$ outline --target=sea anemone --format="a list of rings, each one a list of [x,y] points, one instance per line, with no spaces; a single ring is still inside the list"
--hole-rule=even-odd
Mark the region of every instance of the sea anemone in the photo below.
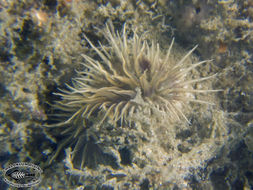
[[[62,123],[67,124],[77,118],[82,119],[88,118],[96,111],[102,111],[104,114],[101,124],[109,115],[114,123],[120,120],[121,122],[127,122],[127,118],[140,110],[148,109],[147,113],[152,114],[155,110],[164,113],[170,121],[175,121],[183,118],[188,121],[181,108],[188,102],[204,103],[211,104],[205,101],[196,99],[189,95],[196,93],[216,92],[218,90],[207,90],[193,89],[192,84],[204,81],[214,77],[216,75],[190,80],[186,80],[186,75],[194,68],[210,60],[203,61],[190,65],[185,65],[185,61],[197,47],[197,45],[177,62],[171,54],[171,50],[175,39],[173,39],[165,56],[161,52],[159,46],[152,41],[151,45],[134,31],[133,37],[129,39],[126,30],[126,25],[124,25],[122,35],[114,32],[113,24],[107,24],[106,29],[105,36],[111,46],[109,48],[99,43],[101,47],[96,47],[85,35],[85,38],[99,57],[99,59],[95,59],[87,55],[82,55],[86,61],[81,63],[86,69],[83,71],[77,71],[79,77],[73,79],[73,86],[67,85],[68,90],[61,90],[61,93],[55,93],[63,99],[56,105],[64,111],[73,115]]]
[[[212,78],[216,75],[200,78],[190,79],[186,76],[195,68],[211,60],[200,61],[194,64],[186,65],[190,62],[187,61],[197,46],[192,49],[180,59],[173,55],[172,50],[174,40],[173,38],[167,52],[160,51],[159,44],[152,41],[144,40],[144,35],[139,36],[136,31],[132,31],[132,38],[127,32],[125,23],[122,33],[115,32],[113,25],[109,22],[103,32],[110,46],[100,44],[97,48],[85,35],[85,38],[96,54],[94,57],[82,55],[85,60],[82,64],[85,69],[77,72],[79,76],[73,79],[73,85],[67,85],[67,89],[55,94],[60,96],[61,100],[56,103],[55,107],[68,115],[68,119],[55,125],[55,126],[72,125],[62,133],[71,133],[67,140],[61,145],[60,149],[78,136],[80,132],[86,127],[85,121],[92,116],[102,116],[98,126],[100,126],[108,117],[114,126],[128,124],[137,113],[146,114],[149,118],[158,115],[166,119],[166,121],[171,122],[182,120],[189,122],[184,112],[185,108],[190,107],[189,102],[212,104],[206,101],[197,99],[193,95],[197,93],[216,92],[217,90],[196,89],[192,85]],[[54,157],[59,153],[59,149]]]

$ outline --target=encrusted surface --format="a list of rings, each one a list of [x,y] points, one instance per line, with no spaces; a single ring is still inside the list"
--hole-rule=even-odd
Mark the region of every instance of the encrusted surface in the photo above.
[[[1,69],[0,88],[0,133],[1,147],[0,156],[1,168],[18,161],[28,161],[38,165],[44,170],[43,180],[38,189],[171,189],[175,188],[184,189],[252,189],[253,185],[252,140],[253,136],[252,129],[253,107],[252,94],[253,90],[252,67],[252,37],[253,1],[210,1],[206,3],[197,0],[191,1],[148,0],[142,1],[85,1],[75,0],[31,1],[17,1],[5,0],[0,2],[0,24],[1,28],[0,41],[0,65]],[[78,142],[83,144],[74,161],[71,152],[74,146],[64,145],[59,155],[49,166],[49,161],[67,136],[54,129],[47,130],[43,125],[54,113],[52,107],[57,97],[53,93],[65,88],[64,83],[71,84],[71,78],[77,77],[75,70],[83,69],[80,63],[84,61],[81,53],[94,58],[95,54],[85,39],[84,34],[98,48],[98,40],[103,44],[107,43],[101,31],[108,19],[112,20],[116,30],[121,31],[125,22],[132,30],[144,35],[146,39],[153,40],[159,44],[162,51],[168,49],[173,36],[176,43],[174,50],[180,56],[187,52],[195,45],[199,45],[195,52],[199,60],[213,59],[212,63],[203,65],[190,73],[189,77],[199,78],[218,73],[218,78],[195,86],[199,89],[221,89],[225,91],[214,94],[200,95],[201,99],[217,104],[213,106],[192,104],[187,115],[192,124],[176,122],[172,124],[167,124],[157,121],[151,124],[142,114],[136,114],[133,127],[116,127],[108,118],[101,128],[97,124],[103,115],[92,116],[87,123],[89,132]],[[76,166],[79,158],[85,160],[85,166],[80,170]],[[1,180],[0,189],[9,188]],[[193,63],[197,60],[193,57]]]

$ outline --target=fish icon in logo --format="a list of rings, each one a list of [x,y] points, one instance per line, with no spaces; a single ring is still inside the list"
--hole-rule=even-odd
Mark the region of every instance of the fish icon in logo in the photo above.
[[[16,170],[15,170],[11,173],[7,175],[9,176],[13,179],[17,181],[18,181],[27,177],[35,177],[35,173],[26,173],[22,171]]]

